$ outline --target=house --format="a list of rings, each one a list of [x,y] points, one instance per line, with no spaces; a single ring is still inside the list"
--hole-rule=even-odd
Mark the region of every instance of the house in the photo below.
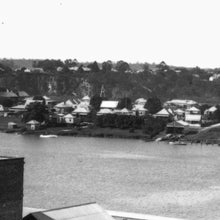
[[[97,112],[97,115],[102,115],[109,114],[113,114],[113,111],[110,109],[99,109],[101,110]]]
[[[168,109],[164,108],[158,112],[155,114],[154,113],[154,117],[167,118],[171,117],[172,115],[173,117],[173,113],[171,109]]]
[[[8,122],[8,129],[13,129],[17,128],[17,124],[13,122]]]
[[[79,67],[75,66],[73,67],[69,67],[69,70],[72,71],[78,71]]]
[[[13,99],[17,99],[18,97],[14,92],[6,90],[8,91],[4,92],[0,92],[0,97],[5,98]]]
[[[44,210],[31,213],[24,217],[23,220],[73,220],[113,220],[114,218],[109,215],[103,208],[96,203],[86,203],[88,204],[84,204],[67,207],[54,209],[48,210]]]
[[[135,115],[144,116],[148,110],[147,109],[142,106],[144,105],[135,105],[132,109],[133,115]]]
[[[119,114],[124,115],[132,115],[133,114],[132,111],[128,110],[127,108],[123,108],[123,109],[119,111]]]
[[[90,97],[88,96],[84,96],[82,99],[82,101],[88,103],[89,105],[90,101]]]
[[[74,108],[75,110],[76,105],[72,103],[72,101],[70,100],[65,101],[67,102],[63,102],[59,103],[53,107],[59,112],[62,113],[70,113]]]
[[[29,130],[38,130],[40,127],[40,122],[36,121],[37,120],[32,120],[26,123],[26,128]]]
[[[185,114],[201,114],[201,113],[200,109],[199,109],[194,106],[188,109],[186,109]]]
[[[166,133],[175,133],[179,134],[183,133],[184,129],[189,126],[188,123],[185,122],[180,120],[181,121],[174,121],[168,124],[167,123],[166,129]]]
[[[24,91],[18,91],[18,94],[19,98],[26,98],[30,96]]]
[[[137,98],[139,99],[135,100],[135,105],[140,105],[144,106],[146,104],[147,100],[143,98]]]
[[[201,115],[197,114],[186,114],[185,117],[185,122],[189,123],[189,127],[191,127],[200,128],[201,126]]]
[[[185,111],[184,111],[181,109],[176,109],[178,110],[174,110],[174,112],[176,120],[184,120],[185,118]]]
[[[77,115],[84,116],[88,115],[90,111],[88,107],[83,107],[79,105],[78,105],[74,111],[72,113],[73,115]]]
[[[177,109],[177,108],[184,109],[190,108],[198,104],[196,103],[198,102],[196,102],[192,100],[186,100],[178,99],[175,99],[168,101],[164,103],[164,107],[168,108]]]
[[[74,122],[74,116],[70,114],[68,114],[63,117],[66,123],[69,124],[73,124]]]
[[[205,110],[204,115],[209,116],[213,114],[214,114],[215,111],[217,111],[217,107],[215,106],[214,106],[210,107],[210,108]]]
[[[43,97],[45,101],[45,103],[49,108],[53,108],[57,103],[57,101],[51,99],[51,98],[44,95]]]
[[[17,106],[13,106],[10,108],[9,109],[10,112],[18,113],[19,111],[21,113],[26,111],[26,105],[15,105]]]
[[[100,109],[108,109],[115,110],[117,107],[119,102],[117,101],[102,101],[100,107]]]

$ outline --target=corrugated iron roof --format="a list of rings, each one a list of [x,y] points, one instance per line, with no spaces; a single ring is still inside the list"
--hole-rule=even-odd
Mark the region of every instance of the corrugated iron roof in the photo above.
[[[23,220],[113,220],[113,219],[102,207],[95,203],[87,203],[89,204],[85,204],[68,207],[50,210],[42,211],[33,213],[26,216]]]
[[[117,108],[118,105],[118,101],[102,101],[100,108]]]

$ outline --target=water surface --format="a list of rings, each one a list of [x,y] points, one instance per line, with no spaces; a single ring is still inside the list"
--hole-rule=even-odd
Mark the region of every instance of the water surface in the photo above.
[[[197,145],[177,146],[169,145],[165,143],[152,143],[139,140],[112,139],[96,138],[68,137],[60,137],[53,139],[44,139],[34,136],[26,136],[0,133],[0,155],[11,156],[20,156],[25,157],[24,194],[24,206],[39,208],[53,208],[88,202],[95,201],[107,209],[143,213],[154,215],[158,215],[191,219],[220,219],[220,147],[216,146]]]

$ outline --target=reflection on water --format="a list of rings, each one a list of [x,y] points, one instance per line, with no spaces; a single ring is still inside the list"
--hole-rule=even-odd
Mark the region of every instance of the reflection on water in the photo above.
[[[34,136],[26,136],[6,134],[0,134],[0,155],[14,156],[16,155],[25,157],[25,171],[24,204],[26,206],[40,208],[52,208],[82,203],[87,202],[96,201],[107,209],[143,213],[154,215],[158,215],[191,219],[220,219],[220,214],[219,210],[220,202],[220,149],[218,146],[194,145],[181,146],[169,145],[162,143],[152,143],[135,140],[68,137],[59,137],[55,139],[44,139]]]

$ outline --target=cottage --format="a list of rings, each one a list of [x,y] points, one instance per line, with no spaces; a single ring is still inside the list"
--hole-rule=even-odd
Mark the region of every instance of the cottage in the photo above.
[[[123,108],[123,109],[119,111],[119,114],[124,115],[132,115],[132,111],[128,110],[127,108]]]
[[[11,129],[9,130],[17,128],[17,124],[13,122],[8,122],[8,129]]]
[[[215,111],[217,111],[217,107],[215,106],[210,107],[209,109],[205,110],[204,115],[208,116],[214,114]]]
[[[110,109],[99,109],[101,110],[97,112],[97,115],[104,115],[109,114],[113,114],[113,111]]]
[[[59,112],[62,113],[69,113],[77,106],[70,100],[65,101],[67,102],[63,102],[59,103],[53,107]]]
[[[155,114],[154,113],[154,117],[167,118],[171,117],[172,115],[173,117],[173,113],[171,109],[168,109],[164,108],[158,112]]]
[[[193,106],[194,107],[192,107],[188,109],[187,108],[185,113],[188,114],[201,114],[201,111],[197,108]]]
[[[200,128],[201,126],[201,115],[191,114],[186,114],[185,117],[185,121],[190,124],[188,125],[191,127]]]
[[[21,98],[26,98],[30,96],[24,91],[18,91],[18,96]]]
[[[181,121],[174,121],[168,124],[167,123],[166,129],[166,133],[175,133],[179,134],[183,133],[183,129],[184,131],[185,127],[188,127],[188,123],[185,122],[180,120]]]
[[[74,116],[70,114],[68,114],[64,116],[64,119],[67,124],[73,124],[74,122]]]
[[[89,114],[90,110],[89,111],[88,107],[83,107],[78,105],[76,109],[71,113],[74,115],[78,115],[85,116]]]
[[[181,109],[176,109],[178,110],[174,110],[174,115],[175,113],[176,120],[184,120],[185,116],[185,111],[184,111]]]
[[[9,109],[10,112],[18,113],[18,112],[22,113],[20,112],[25,112],[26,110],[26,106],[24,105],[17,105],[15,106],[14,106],[10,108]]]
[[[37,120],[32,120],[26,123],[26,128],[29,130],[38,130],[40,127],[40,122],[36,121]]]
[[[89,106],[90,102],[90,97],[89,96],[85,96],[82,98],[82,102],[84,102],[88,104]]]
[[[139,99],[135,100],[135,105],[140,105],[144,106],[146,104],[147,100],[143,98],[137,98]]]
[[[115,110],[117,107],[119,102],[117,101],[102,101],[101,105],[100,106],[101,109],[108,109]]]
[[[196,103],[198,102],[196,102],[192,100],[187,100],[177,99],[173,99],[173,100],[165,102],[164,105],[164,107],[169,108],[178,108],[185,109],[190,108],[198,104]]]
[[[132,109],[133,114],[135,115],[144,116],[148,110],[141,105],[135,105]]]

